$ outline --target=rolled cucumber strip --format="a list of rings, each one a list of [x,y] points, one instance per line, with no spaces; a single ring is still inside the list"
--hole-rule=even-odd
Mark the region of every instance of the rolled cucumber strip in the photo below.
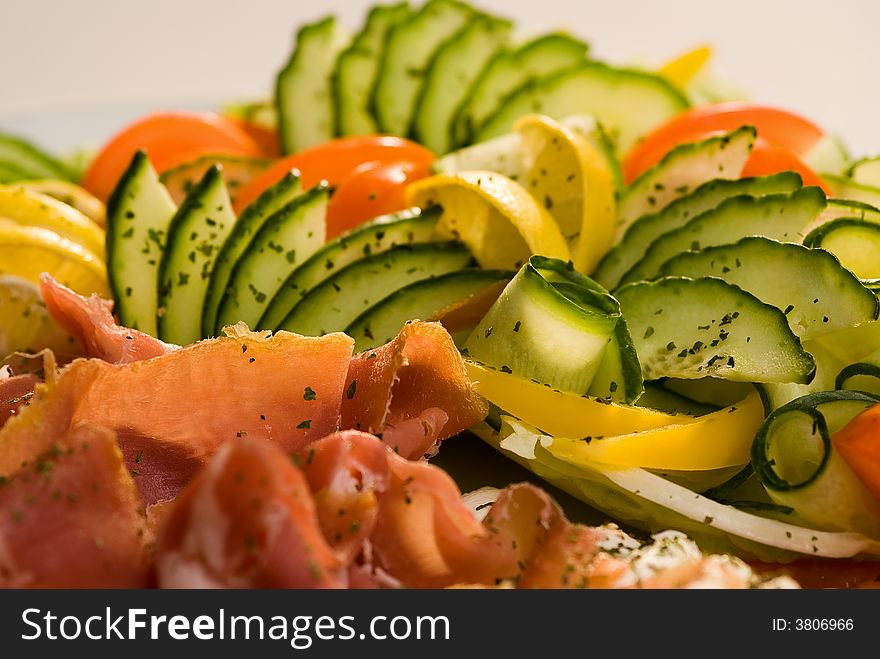
[[[574,270],[570,263],[533,255],[508,285],[465,343],[465,349],[470,357],[491,367],[562,390],[582,394],[587,393],[615,330],[620,314],[617,302],[592,280]]]
[[[822,530],[859,532],[873,538],[880,535],[880,504],[833,447],[831,437],[859,413],[878,402],[878,398],[867,393],[850,391],[837,391],[812,394],[799,398],[778,409],[766,419],[756,436],[752,451],[752,465],[759,480],[776,503],[791,507],[796,515],[808,525]]]

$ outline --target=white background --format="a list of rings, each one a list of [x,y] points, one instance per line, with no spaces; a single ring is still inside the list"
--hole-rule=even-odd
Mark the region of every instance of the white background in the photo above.
[[[209,107],[220,101],[268,94],[274,74],[289,53],[296,25],[334,11],[351,29],[360,26],[368,1],[361,0],[0,0],[0,128],[28,133],[49,146],[65,147],[102,140],[129,117],[150,108]],[[591,42],[593,55],[617,63],[657,65],[692,46],[709,41],[715,48],[714,69],[758,100],[792,108],[841,135],[854,154],[880,153],[878,70],[880,63],[880,2],[869,0],[728,0],[667,0],[660,2],[625,0],[478,0],[479,7],[515,18],[523,36],[562,27]]]

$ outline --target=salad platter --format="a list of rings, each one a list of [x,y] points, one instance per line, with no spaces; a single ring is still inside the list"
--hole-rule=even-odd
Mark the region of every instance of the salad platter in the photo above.
[[[333,587],[720,588],[869,587],[880,575],[880,157],[850,151],[830,132],[794,110],[733,99],[711,73],[711,49],[699,46],[652,70],[596,60],[583,36],[562,32],[524,35],[513,20],[457,0],[374,5],[357,26],[331,15],[301,26],[266,98],[143,113],[92,152],[60,153],[0,128],[0,587]]]

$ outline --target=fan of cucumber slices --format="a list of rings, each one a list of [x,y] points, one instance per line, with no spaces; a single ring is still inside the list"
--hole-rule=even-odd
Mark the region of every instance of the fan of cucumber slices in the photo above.
[[[250,106],[247,118],[277,128],[281,151],[292,154],[339,137],[385,133],[414,139],[438,155],[429,177],[410,184],[405,194],[410,208],[378,217],[328,241],[325,218],[332,185],[305,186],[294,168],[237,213],[229,194],[266,162],[206,157],[159,175],[145,152],[137,152],[107,203],[106,268],[119,322],[179,345],[218,335],[229,325],[313,335],[345,331],[361,352],[388,342],[411,319],[440,320],[451,332],[477,389],[490,403],[489,417],[472,431],[508,458],[613,518],[646,530],[681,529],[709,549],[773,562],[801,557],[880,557],[880,503],[834,440],[855,417],[880,401],[880,158],[852,162],[830,141],[808,163],[822,174],[821,188],[794,171],[744,177],[747,161],[761,142],[753,125],[738,126],[682,143],[627,183],[620,160],[650,132],[683,113],[695,98],[673,74],[614,67],[588,58],[588,44],[561,32],[518,41],[511,22],[454,0],[431,0],[416,9],[405,3],[375,6],[360,31],[349,35],[333,16],[300,28],[289,60],[279,73],[272,103]],[[39,177],[72,178],[66,166],[15,140],[0,139],[0,179],[29,168]]]

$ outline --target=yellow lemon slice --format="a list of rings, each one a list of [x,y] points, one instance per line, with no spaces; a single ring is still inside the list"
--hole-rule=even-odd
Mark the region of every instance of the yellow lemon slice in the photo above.
[[[77,210],[47,195],[16,185],[0,185],[0,216],[21,225],[46,229],[54,232],[62,237],[79,244],[100,260],[104,252],[105,235],[102,229]]]
[[[100,200],[83,188],[71,182],[57,179],[39,179],[35,180],[19,181],[15,185],[52,197],[78,211],[103,228],[106,223],[106,207]]]
[[[672,425],[616,436],[593,434],[576,438],[556,437],[545,447],[554,457],[574,465],[589,463],[602,463],[619,466],[665,470],[692,471],[711,470],[748,464],[754,437],[764,418],[764,410],[758,392],[750,392],[745,399],[734,405],[694,419],[690,424]]]
[[[699,46],[676,57],[665,64],[656,73],[672,84],[682,88],[688,85],[705,66],[712,56],[712,48],[706,45]]]
[[[48,272],[60,282],[83,295],[97,293],[103,297],[110,297],[105,266],[90,250],[45,228],[19,225],[4,219],[0,223],[0,275],[13,275],[37,284],[41,273]]]
[[[74,356],[82,354],[82,348],[76,340],[60,328],[51,317],[42,300],[38,285],[33,282],[10,275],[0,275],[0,356],[3,358],[15,352],[23,352],[34,353],[46,348],[50,349],[64,361]]]
[[[466,368],[469,377],[480,394],[503,410],[550,435],[563,437],[612,436],[634,433],[672,425],[681,426],[698,421],[698,417],[693,417],[681,414],[669,414],[651,409],[605,402],[568,392],[559,391],[538,383],[466,360]]]
[[[570,252],[555,220],[522,186],[505,176],[489,171],[467,171],[451,174],[441,174],[414,182],[406,190],[408,204],[425,208],[436,204],[443,208],[437,231],[442,235],[459,239],[468,246],[481,266],[488,268],[518,269],[533,253],[570,261]]]
[[[514,128],[521,136],[524,156],[527,163],[526,188],[549,212],[557,222],[571,250],[575,269],[589,274],[595,269],[602,257],[612,246],[616,216],[614,177],[605,158],[584,134],[543,115],[528,115],[518,120]]]

